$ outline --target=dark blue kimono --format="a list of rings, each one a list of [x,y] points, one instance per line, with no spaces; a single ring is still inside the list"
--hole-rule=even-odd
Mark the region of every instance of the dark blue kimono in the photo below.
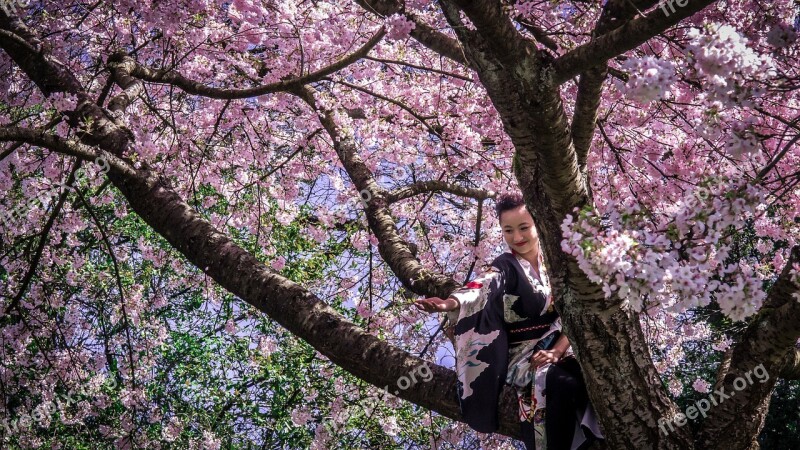
[[[555,444],[547,447],[545,429],[557,434],[561,446],[570,450],[588,445],[594,437],[603,438],[594,413],[585,393],[585,386],[569,385],[569,389],[582,390],[578,396],[570,395],[571,402],[578,398],[573,408],[560,414],[565,418],[558,423],[544,424],[545,411],[558,411],[559,394],[553,394],[548,408],[545,386],[550,379],[553,388],[558,389],[562,379],[569,379],[573,384],[580,376],[580,370],[570,348],[562,355],[562,361],[573,360],[565,363],[547,364],[533,370],[529,359],[537,350],[552,348],[561,331],[561,322],[553,306],[548,281],[540,261],[541,280],[527,261],[512,250],[497,257],[485,272],[452,294],[460,303],[460,309],[448,313],[449,321],[455,324],[456,369],[459,382],[459,400],[464,421],[477,431],[488,433],[498,430],[497,401],[504,384],[515,386],[520,406],[520,417],[523,439],[528,449],[554,448]],[[573,415],[575,423],[567,423]]]

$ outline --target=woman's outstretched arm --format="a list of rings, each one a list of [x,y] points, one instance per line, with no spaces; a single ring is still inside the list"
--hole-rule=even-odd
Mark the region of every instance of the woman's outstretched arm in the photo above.
[[[448,298],[444,299],[433,297],[417,300],[414,304],[417,308],[427,312],[446,312],[451,323],[455,324],[459,319],[463,308],[466,316],[471,315],[483,309],[488,299],[494,291],[504,292],[504,278],[501,271],[495,267],[490,266],[487,271],[453,292]]]
[[[432,297],[423,299],[414,301],[414,306],[421,310],[428,312],[447,312],[457,310],[459,307],[459,303],[457,299],[453,297],[449,297],[445,299],[442,299],[438,297]]]

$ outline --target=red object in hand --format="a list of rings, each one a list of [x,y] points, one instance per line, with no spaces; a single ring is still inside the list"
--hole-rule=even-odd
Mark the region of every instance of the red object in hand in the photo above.
[[[470,281],[464,286],[471,289],[481,288],[483,285],[482,283],[474,281]]]

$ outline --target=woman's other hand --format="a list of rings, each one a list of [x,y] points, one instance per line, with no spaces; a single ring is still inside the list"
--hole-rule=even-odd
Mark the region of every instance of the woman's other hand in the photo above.
[[[455,310],[459,308],[459,303],[457,299],[450,297],[443,299],[436,297],[431,297],[429,298],[421,299],[414,302],[414,306],[421,310],[428,312],[447,312]]]
[[[554,363],[560,360],[563,353],[555,348],[551,350],[540,350],[533,354],[531,358],[531,366],[535,369],[542,365],[549,363]]]

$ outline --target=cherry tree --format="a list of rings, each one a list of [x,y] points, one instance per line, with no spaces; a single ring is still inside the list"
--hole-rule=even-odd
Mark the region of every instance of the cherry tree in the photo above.
[[[234,334],[260,315],[315,349],[316,355],[375,387],[396,386],[399,379],[427,364],[432,378],[390,393],[448,419],[460,420],[454,371],[429,360],[451,345],[432,322],[408,305],[415,296],[446,296],[494,258],[501,244],[489,206],[498,192],[520,189],[538,228],[556,302],[611,448],[756,448],[777,379],[800,379],[800,151],[800,108],[796,11],[791,1],[631,0],[582,1],[416,0],[122,1],[112,2],[15,2],[0,8],[3,85],[0,168],[2,243],[0,250],[3,366],[0,376],[6,416],[17,406],[8,399],[23,396],[48,401],[65,388],[81,386],[94,397],[58,417],[81,424],[110,407],[109,379],[119,386],[120,430],[102,429],[100,434],[131,446],[158,446],[157,441],[173,442],[186,425],[178,416],[162,417],[154,402],[156,355],[176,324],[159,313],[191,289],[199,303],[211,305],[215,333]],[[683,388],[673,372],[685,360],[684,345],[693,341],[709,343],[719,360],[714,381],[695,381],[693,389],[714,394],[715,402],[692,429],[673,399]],[[301,242],[335,242],[328,255],[342,262],[337,271],[303,278],[323,265],[318,247],[287,245]],[[505,390],[498,433],[513,437],[518,433],[512,392]],[[737,329],[720,339],[697,311],[712,311]],[[275,354],[278,343],[256,332],[256,354]],[[215,448],[221,444],[210,428],[195,445]],[[143,424],[162,422],[163,434],[155,438],[142,431]],[[308,424],[310,411],[298,411],[291,420]],[[770,375],[765,381],[751,379],[757,367]],[[315,442],[325,442],[327,432],[319,425]],[[734,383],[749,376],[744,390]]]

